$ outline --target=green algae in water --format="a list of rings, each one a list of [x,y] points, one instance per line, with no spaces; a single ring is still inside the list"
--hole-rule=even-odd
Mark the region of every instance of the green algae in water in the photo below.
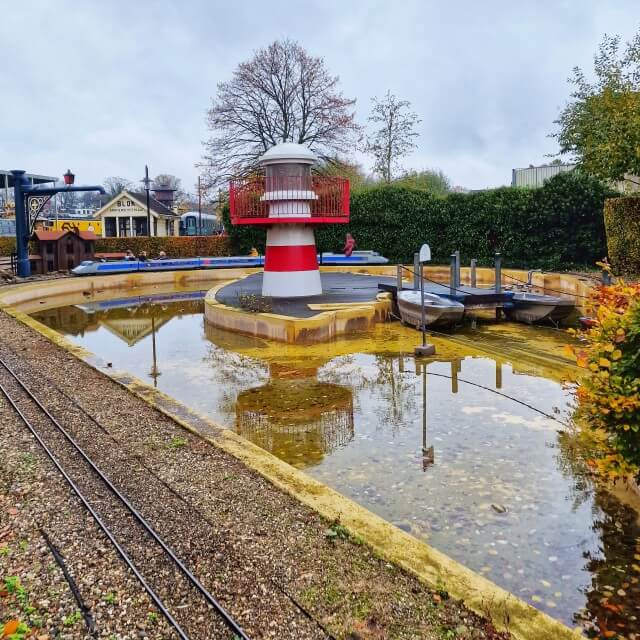
[[[378,325],[370,332],[316,345],[287,345],[231,333],[204,325],[201,301],[190,301],[86,313],[79,307],[52,309],[35,317],[67,334],[77,343],[132,374],[154,383],[153,370],[158,388],[242,434],[264,448],[333,487],[569,625],[578,623],[593,637],[611,629],[627,637],[640,632],[640,573],[633,568],[640,550],[639,513],[610,492],[594,485],[584,468],[573,432],[563,427],[572,420],[572,386],[580,373],[561,351],[568,338],[562,331],[506,323],[471,326],[449,337],[432,336],[439,352],[424,365],[411,355],[420,335],[396,323]],[[156,363],[151,344],[156,343]]]

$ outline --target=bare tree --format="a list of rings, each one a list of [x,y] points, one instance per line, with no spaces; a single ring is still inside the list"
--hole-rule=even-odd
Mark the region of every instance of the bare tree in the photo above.
[[[365,150],[374,157],[374,172],[381,176],[384,182],[392,181],[394,171],[400,168],[398,160],[407,154],[416,146],[413,139],[419,135],[414,129],[415,125],[421,122],[416,113],[409,111],[410,101],[400,100],[388,90],[383,99],[372,97],[373,109],[367,121],[380,127],[368,135]]]
[[[129,190],[133,188],[133,183],[129,180],[125,178],[117,176],[113,176],[104,178],[103,185],[108,196],[112,198],[116,196],[124,190]]]
[[[230,80],[219,84],[208,115],[208,126],[213,135],[205,144],[204,165],[210,185],[220,184],[232,177],[245,174],[255,168],[257,159],[272,146],[282,142],[293,142],[306,144],[323,158],[348,153],[360,137],[360,128],[356,123],[352,109],[356,100],[344,98],[339,88],[339,77],[329,75],[322,58],[310,56],[296,41],[281,40],[257,51],[251,59],[239,65]]]

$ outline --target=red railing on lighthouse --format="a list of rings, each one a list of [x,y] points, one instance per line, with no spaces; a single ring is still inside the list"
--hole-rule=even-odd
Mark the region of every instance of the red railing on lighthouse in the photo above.
[[[230,214],[232,225],[251,224],[274,224],[278,219],[269,216],[271,204],[277,202],[280,222],[289,223],[321,224],[330,223],[349,223],[349,180],[344,178],[331,176],[260,176],[231,181],[230,186]]]

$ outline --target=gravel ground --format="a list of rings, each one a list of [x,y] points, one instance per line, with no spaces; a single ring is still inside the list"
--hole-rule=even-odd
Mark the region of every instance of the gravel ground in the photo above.
[[[448,597],[445,591],[434,593],[396,567],[376,558],[370,549],[275,487],[231,456],[192,435],[112,381],[6,315],[0,313],[0,356],[14,368],[91,456],[253,638],[327,638],[326,630],[337,638],[425,638],[429,639],[508,638],[507,634],[496,634],[491,625]],[[0,404],[0,467],[3,476],[0,491],[0,559],[4,577],[19,576],[32,602],[46,602],[34,615],[42,617],[44,637],[86,637],[87,626],[65,580],[38,529],[44,529],[63,557],[93,618],[100,638],[175,637],[155,611],[149,599],[63,481],[4,399]],[[207,612],[192,608],[188,594],[173,575],[163,570],[145,540],[132,532],[104,492],[85,478],[83,484],[135,556],[162,584],[162,597],[188,602],[182,618],[195,623],[194,639],[223,637],[209,624]],[[1,622],[19,614],[20,603],[13,592],[0,596]],[[97,425],[69,401],[74,397],[101,425]],[[77,463],[68,462],[79,478],[87,475]],[[9,388],[8,374],[2,370],[0,381]]]

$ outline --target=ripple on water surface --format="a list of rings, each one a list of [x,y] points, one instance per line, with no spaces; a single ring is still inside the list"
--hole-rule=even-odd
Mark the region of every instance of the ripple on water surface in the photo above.
[[[84,347],[208,415],[317,478],[568,624],[581,624],[589,635],[640,634],[640,517],[625,499],[595,487],[584,473],[574,433],[564,427],[571,421],[573,367],[560,356],[566,337],[559,332],[507,324],[488,326],[450,338],[437,338],[438,358],[423,365],[410,356],[418,334],[397,324],[378,325],[372,332],[322,345],[291,346],[241,336],[204,326],[201,300],[186,297],[181,301],[137,304],[134,300],[106,310],[90,302],[49,310],[35,316]]]

